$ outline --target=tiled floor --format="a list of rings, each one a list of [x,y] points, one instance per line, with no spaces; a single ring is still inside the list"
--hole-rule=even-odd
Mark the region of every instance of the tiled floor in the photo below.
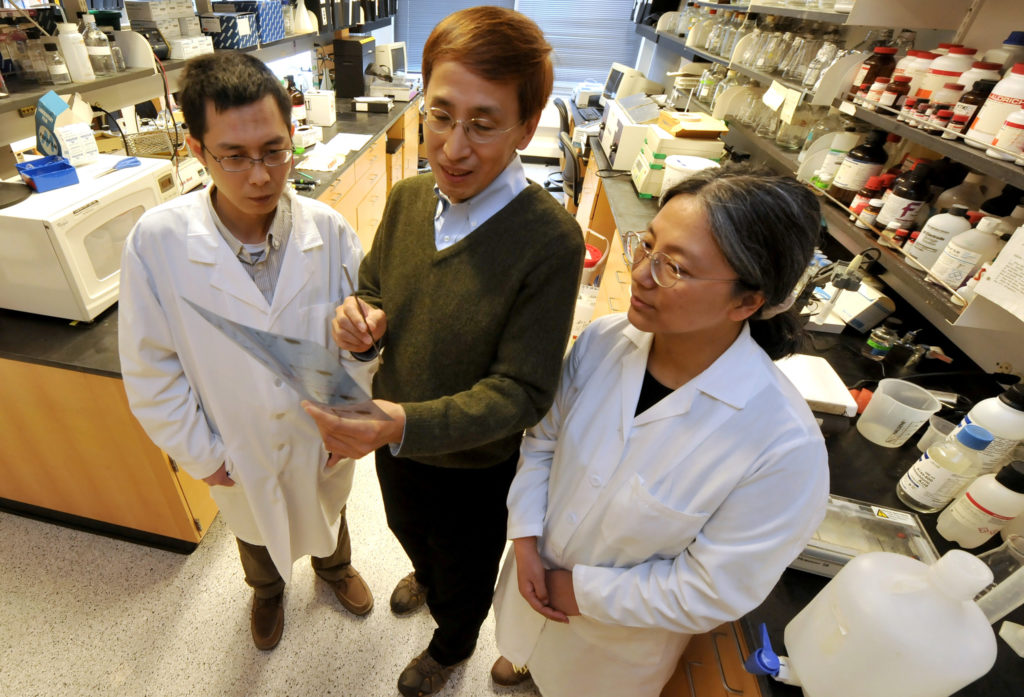
[[[0,512],[0,697],[74,697],[100,695],[104,697],[217,697],[298,696],[393,697],[398,673],[428,642],[434,625],[426,610],[402,618],[392,615],[387,602],[394,584],[410,570],[408,560],[387,528],[371,457],[360,461],[348,509],[355,563],[375,594],[376,606],[367,618],[357,618],[342,610],[326,585],[317,583],[308,562],[298,561],[286,593],[284,638],[275,650],[263,653],[253,646],[247,625],[251,595],[243,580],[234,539],[218,518],[197,551],[182,556]],[[442,696],[539,695],[532,683],[514,688],[497,687],[490,681],[489,668],[497,656],[493,635],[493,618],[487,619],[475,655],[456,672]]]

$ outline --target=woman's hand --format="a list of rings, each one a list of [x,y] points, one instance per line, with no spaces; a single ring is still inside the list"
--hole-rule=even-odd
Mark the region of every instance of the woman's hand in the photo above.
[[[576,601],[573,585],[572,571],[563,569],[546,570],[546,582],[549,599],[549,606],[556,611],[568,616],[577,616],[581,614]]]
[[[568,619],[564,613],[550,606],[546,577],[547,573],[539,554],[536,537],[525,537],[513,540],[517,566],[517,577],[520,593],[533,609],[548,619],[560,622],[567,623]]]

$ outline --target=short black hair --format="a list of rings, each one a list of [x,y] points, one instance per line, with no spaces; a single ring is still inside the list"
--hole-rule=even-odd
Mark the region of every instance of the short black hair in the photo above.
[[[207,130],[206,115],[206,104],[209,99],[217,112],[254,103],[269,95],[275,100],[287,129],[291,128],[291,102],[281,83],[263,62],[250,54],[233,51],[219,51],[194,58],[186,63],[180,82],[178,101],[191,135],[201,141]]]

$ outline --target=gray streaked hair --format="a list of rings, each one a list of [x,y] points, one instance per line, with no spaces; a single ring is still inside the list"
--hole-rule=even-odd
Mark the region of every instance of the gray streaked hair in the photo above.
[[[751,335],[773,359],[794,352],[801,330],[795,313],[784,312],[771,317],[761,317],[762,310],[776,306],[786,301],[810,260],[820,235],[821,215],[817,198],[809,189],[791,177],[778,176],[767,169],[729,163],[723,167],[703,170],[669,189],[660,199],[661,207],[677,195],[695,196],[703,208],[714,239],[738,277],[737,291],[756,290],[764,295],[765,305],[751,317]]]

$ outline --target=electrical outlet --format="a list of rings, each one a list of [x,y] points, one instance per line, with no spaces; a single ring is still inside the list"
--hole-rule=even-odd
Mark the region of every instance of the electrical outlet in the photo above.
[[[1014,374],[1013,367],[1011,363],[1004,361],[996,361],[996,373]]]

